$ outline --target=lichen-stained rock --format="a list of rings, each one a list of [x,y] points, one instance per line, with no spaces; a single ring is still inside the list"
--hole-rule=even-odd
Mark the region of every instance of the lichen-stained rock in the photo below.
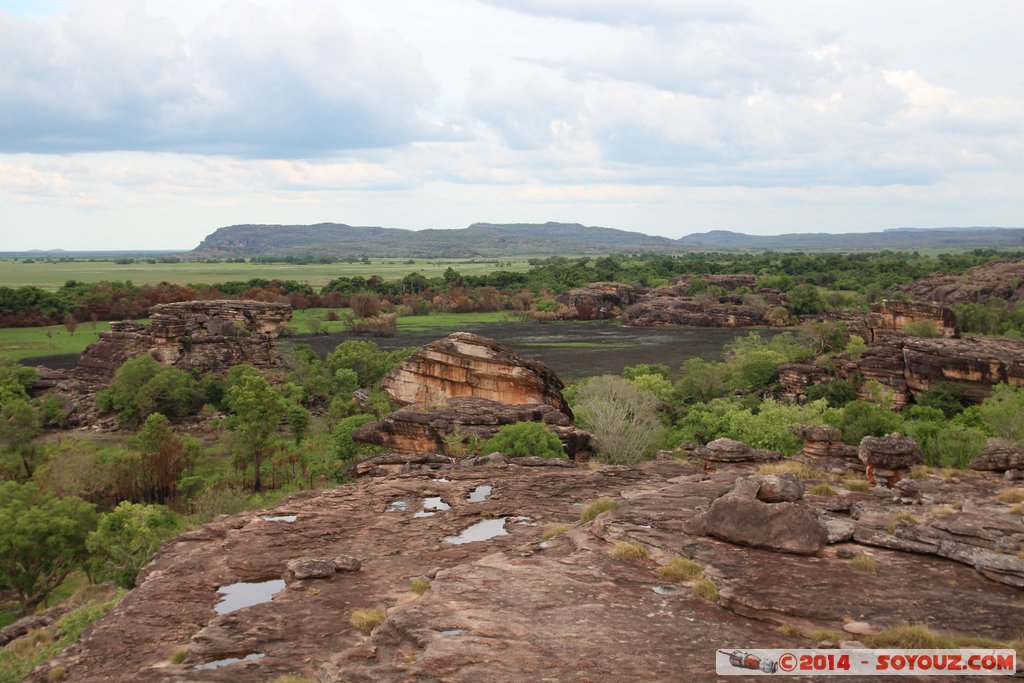
[[[353,439],[359,442],[382,446],[397,452],[459,455],[458,448],[472,439],[481,442],[494,436],[502,426],[530,421],[543,423],[562,440],[568,455],[573,458],[577,453],[589,450],[589,434],[571,427],[569,416],[547,403],[536,403],[513,405],[475,397],[450,398],[441,405],[414,405],[399,409],[382,420],[363,425],[353,435]],[[450,440],[453,433],[464,437],[458,446]]]
[[[1024,448],[1019,444],[1008,440],[997,438],[989,438],[984,449],[969,465],[973,470],[1003,472],[1009,470],[1024,470]]]
[[[162,304],[152,307],[150,325],[141,325],[130,322],[111,322],[110,332],[102,333],[99,340],[85,349],[72,376],[72,382],[94,388],[106,385],[123,362],[137,355],[148,354],[163,363],[187,370],[205,373],[221,373],[238,364],[249,363],[259,367],[274,367],[281,359],[274,346],[279,329],[291,318],[291,307],[287,304],[231,300],[210,300]]]
[[[420,351],[409,356],[383,379],[380,387],[397,403],[402,405],[442,403],[447,399],[462,397],[475,397],[512,405],[544,403],[571,417],[571,412],[562,395],[563,383],[552,370],[542,363],[520,357],[497,341],[469,333],[458,332],[427,345]]]
[[[970,401],[979,402],[989,395],[993,385],[1004,382],[1024,387],[1024,340],[987,337],[949,338],[924,338],[896,335],[867,347],[857,365],[865,380],[876,380],[891,390],[897,407],[906,405],[913,396],[918,396],[942,382],[955,384]]]
[[[810,508],[795,502],[768,503],[740,493],[728,493],[714,501],[704,517],[703,524],[706,533],[732,543],[798,554],[813,554],[819,551],[826,545],[828,538],[827,531]]]
[[[737,304],[714,302],[707,302],[691,297],[672,298],[668,297],[653,296],[644,299],[629,307],[622,314],[623,325],[635,327],[680,326],[711,327],[750,327],[770,324],[766,316],[767,309]]]

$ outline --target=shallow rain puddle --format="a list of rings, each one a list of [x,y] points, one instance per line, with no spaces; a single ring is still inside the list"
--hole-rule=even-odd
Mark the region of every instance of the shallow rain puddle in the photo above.
[[[266,521],[276,521],[290,523],[294,523],[297,519],[297,515],[277,515],[275,516],[264,516],[262,519]]]
[[[454,629],[450,629],[442,630],[439,632],[443,635],[460,635],[464,633],[465,629],[458,628]]]
[[[437,479],[432,479],[432,481],[440,483],[450,483],[451,480],[446,478],[435,478]]]
[[[404,499],[390,502],[386,508],[384,512],[393,512],[408,511],[409,501]]]
[[[457,536],[449,536],[444,539],[445,542],[451,544],[461,544],[480,541],[484,541],[497,536],[508,535],[508,532],[504,529],[506,518],[502,517],[500,518],[483,520],[465,529]]]
[[[271,600],[273,595],[285,587],[285,582],[279,579],[260,582],[242,582],[219,587],[217,592],[223,595],[219,603],[215,604],[215,610],[219,615]]]
[[[206,670],[215,669],[233,664],[238,662],[249,661],[260,659],[267,655],[264,653],[253,653],[241,658],[227,658],[198,665],[194,667],[197,670]]]
[[[664,596],[672,596],[681,593],[681,589],[677,587],[673,586],[654,586],[653,590],[656,594]]]
[[[423,509],[415,513],[413,517],[420,518],[433,516],[436,511],[443,511],[450,510],[451,506],[444,502],[441,497],[429,497],[423,499],[422,504]]]
[[[480,485],[475,488],[473,492],[471,492],[468,498],[468,502],[481,502],[487,499],[491,494],[493,486],[488,485]]]

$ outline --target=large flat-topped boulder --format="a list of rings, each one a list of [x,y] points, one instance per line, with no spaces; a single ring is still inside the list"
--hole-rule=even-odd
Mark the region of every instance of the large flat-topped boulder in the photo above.
[[[151,308],[151,323],[147,326],[129,322],[111,322],[110,331],[101,334],[99,340],[85,349],[72,378],[88,386],[104,386],[126,359],[146,353],[166,364],[200,372],[222,372],[237,364],[249,363],[258,367],[273,367],[281,362],[274,343],[280,328],[291,319],[291,308],[288,304],[232,300],[211,300],[161,304]]]
[[[937,303],[894,300],[884,300],[872,303],[866,321],[871,336],[866,341],[877,341],[894,332],[903,332],[913,325],[928,322],[932,323],[940,337],[959,337],[959,330],[956,317],[952,310]]]
[[[562,395],[563,383],[549,367],[542,363],[517,356],[507,347],[492,339],[469,333],[457,332],[427,345],[420,351],[412,355],[391,371],[381,383],[381,387],[397,404],[404,405],[436,403],[459,397],[476,397],[510,405],[544,403],[571,417],[571,412]]]

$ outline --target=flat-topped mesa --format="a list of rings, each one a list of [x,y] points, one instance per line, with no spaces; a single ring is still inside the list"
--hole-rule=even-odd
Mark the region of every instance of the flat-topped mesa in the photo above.
[[[161,304],[151,308],[151,323],[146,326],[127,321],[111,323],[109,332],[102,333],[99,340],[85,349],[72,376],[76,381],[95,386],[106,385],[123,362],[136,355],[147,354],[165,364],[199,372],[222,372],[239,363],[249,363],[259,367],[275,367],[281,362],[274,343],[280,329],[292,317],[289,304],[231,300],[210,300]]]
[[[475,397],[512,405],[546,403],[571,418],[572,413],[562,395],[563,383],[549,367],[540,362],[519,357],[507,347],[494,340],[470,333],[457,332],[427,345],[394,368],[381,382],[381,387],[397,404],[404,405],[435,403],[458,397]]]

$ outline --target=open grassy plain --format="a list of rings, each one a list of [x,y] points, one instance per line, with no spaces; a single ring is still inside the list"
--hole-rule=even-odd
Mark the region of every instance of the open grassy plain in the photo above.
[[[253,278],[286,279],[305,282],[318,289],[334,278],[360,276],[368,278],[374,275],[387,279],[398,279],[412,272],[418,272],[426,276],[441,275],[450,267],[464,275],[487,273],[498,269],[524,271],[528,269],[528,256],[497,259],[373,259],[370,263],[296,264],[222,263],[185,262],[175,263],[149,263],[143,261],[121,265],[112,261],[46,261],[0,260],[0,286],[15,287],[32,285],[49,290],[56,290],[68,280],[84,282],[109,281],[130,281],[137,285],[161,283],[191,284],[249,280]]]

